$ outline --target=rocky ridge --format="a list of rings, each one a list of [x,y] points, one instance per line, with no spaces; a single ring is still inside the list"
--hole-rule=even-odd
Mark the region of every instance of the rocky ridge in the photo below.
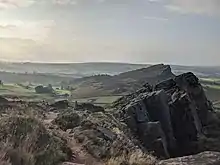
[[[198,79],[193,73],[186,73],[162,82],[154,86],[146,84],[140,89],[133,93],[126,95],[115,102],[109,107],[104,110],[97,106],[97,112],[95,106],[88,106],[78,105],[79,108],[72,109],[60,114],[60,118],[67,112],[77,119],[78,123],[69,127],[67,131],[80,143],[84,146],[89,153],[98,159],[105,160],[122,155],[131,155],[131,153],[140,151],[144,153],[151,153],[161,159],[196,154],[207,150],[214,151],[220,151],[218,147],[220,143],[219,139],[220,123],[209,100],[208,100]],[[190,160],[194,158],[199,159],[197,155],[189,157]],[[156,164],[152,160],[150,164]],[[56,122],[59,125],[63,123]],[[212,156],[210,159],[214,159]],[[207,153],[202,154],[207,155]]]

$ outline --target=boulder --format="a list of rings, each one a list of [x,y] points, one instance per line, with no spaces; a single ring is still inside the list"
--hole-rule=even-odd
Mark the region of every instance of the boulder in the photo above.
[[[104,108],[100,106],[97,106],[91,103],[77,103],[76,101],[74,108],[74,109],[80,111],[78,110],[85,111],[86,110],[90,112],[104,112]]]
[[[58,109],[65,109],[69,107],[69,103],[68,100],[59,100],[61,101],[56,101],[56,102],[50,105],[52,107]]]
[[[207,125],[208,120],[207,115],[208,117],[208,112],[213,110],[213,108],[207,98],[204,91],[202,86],[199,82],[199,80],[193,73],[189,72],[178,76],[175,79],[175,80],[180,89],[186,91],[190,98],[192,103],[195,104],[199,117],[203,126]]]
[[[191,154],[186,152],[188,152],[188,151],[192,152],[191,143],[196,141],[198,140],[197,138],[201,135],[202,131],[201,123],[198,117],[198,115],[195,108],[190,101],[190,99],[186,93],[182,93],[175,97],[170,104],[170,110],[172,125],[174,136],[177,142],[178,148],[181,148],[181,154]]]
[[[175,141],[173,135],[173,130],[171,120],[170,111],[168,103],[168,97],[164,90],[159,90],[161,91],[157,91],[149,93],[146,97],[144,101],[146,108],[150,117],[150,121],[155,121],[153,122],[159,121],[161,125],[161,127],[165,134],[168,145],[168,146],[170,149],[174,147],[175,145]]]
[[[131,103],[126,106],[124,112],[120,115],[123,120],[131,130],[135,136],[137,136],[142,142],[145,148],[150,151],[154,151],[157,156],[169,157],[168,148],[173,148],[175,145],[175,141],[173,137],[173,133],[169,111],[169,107],[167,103],[167,99],[166,95],[164,91],[155,91],[157,92],[146,93],[131,101]],[[157,143],[159,145],[154,145]]]
[[[79,126],[73,129],[74,136],[85,148],[90,154],[96,158],[100,159],[104,159],[112,157],[123,154],[124,153],[129,153],[136,148],[136,147],[132,141],[130,140],[129,135],[125,135],[124,132],[123,127],[121,123],[114,119],[114,117],[109,114],[106,114],[102,112],[95,112],[87,116],[83,115],[84,119]]]
[[[1,96],[0,97],[0,104],[3,104],[8,103],[8,100],[5,98]]]
[[[176,83],[174,79],[168,79],[170,80],[166,80],[159,83],[155,85],[155,90],[159,90],[164,89],[165,90],[169,90],[175,87],[176,87]]]
[[[220,153],[218,152],[204,152],[196,155],[192,155],[183,157],[176,158],[165,160],[160,162],[159,165],[219,165],[220,163]]]
[[[124,122],[125,122],[132,132],[134,136],[141,140],[143,146],[149,151],[155,151],[156,156],[161,156],[162,150],[163,152],[162,157],[175,156],[181,156],[187,154],[192,154],[197,153],[198,146],[196,146],[198,139],[204,136],[203,128],[208,124],[210,114],[213,110],[211,104],[207,99],[202,87],[197,77],[191,73],[186,73],[162,82],[156,85],[153,89],[146,85],[144,87],[137,91],[121,98],[112,104],[112,107],[115,111],[115,117]],[[152,143],[160,141],[160,150]],[[149,124],[154,127],[154,131],[149,131]]]
[[[72,129],[80,125],[81,121],[81,118],[77,113],[73,112],[65,112],[60,114],[59,114],[55,120],[53,122],[58,125],[61,129],[65,130],[65,131],[69,129]]]
[[[178,93],[182,91],[186,92],[190,99],[191,104],[195,104],[194,105],[196,109],[200,120],[201,120],[201,124],[204,126],[208,124],[208,118],[207,118],[209,111],[212,111],[213,109],[212,105],[211,105],[206,96],[202,86],[199,82],[199,80],[193,73],[189,72],[188,72],[175,77],[175,78],[164,81],[160,83],[155,86],[155,90],[159,90],[164,89],[167,93],[170,97],[171,96],[176,92]]]

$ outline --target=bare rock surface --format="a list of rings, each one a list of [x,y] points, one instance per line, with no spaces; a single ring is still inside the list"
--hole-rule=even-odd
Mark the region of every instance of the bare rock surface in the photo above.
[[[132,132],[134,136],[138,138],[141,142],[143,147],[150,151],[154,151],[157,156],[161,157],[180,156],[198,153],[197,147],[199,138],[204,136],[203,130],[208,124],[209,114],[213,113],[212,107],[206,96],[198,79],[194,74],[189,72],[175,77],[171,79],[162,82],[153,87],[146,85],[141,89],[122,98],[113,103],[112,107],[115,111],[114,114],[116,118],[125,123]],[[151,129],[152,126],[155,129]]]
[[[165,160],[160,162],[159,165],[220,165],[220,153],[218,152],[204,152],[196,155],[192,155],[183,157],[176,158]]]

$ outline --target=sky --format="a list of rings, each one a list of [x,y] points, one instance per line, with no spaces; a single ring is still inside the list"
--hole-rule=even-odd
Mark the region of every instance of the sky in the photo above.
[[[0,61],[23,61],[46,62],[113,62],[136,63],[162,63],[188,65],[197,65],[220,66],[220,0],[0,0]]]

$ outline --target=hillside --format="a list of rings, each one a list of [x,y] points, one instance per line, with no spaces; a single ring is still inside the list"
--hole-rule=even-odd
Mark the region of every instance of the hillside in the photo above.
[[[36,73],[48,74],[65,76],[75,78],[79,78],[91,76],[99,74],[103,74],[116,75],[121,73],[146,67],[151,66],[151,64],[140,64],[118,63],[107,63],[103,62],[89,63],[18,63],[0,62],[0,71],[16,73],[27,73],[31,74]],[[189,66],[171,65],[172,70],[176,75],[180,74],[191,71],[191,72],[195,73],[198,77],[220,77],[219,72],[220,74],[220,67],[218,66],[214,67],[196,66]]]
[[[19,83],[24,83],[41,84],[45,84],[43,85],[52,84],[59,84],[63,81],[69,81],[73,79],[71,76],[65,75],[54,75],[46,73],[45,74],[39,73],[24,73],[6,72],[1,72],[0,70],[0,80],[1,80],[6,83],[14,84]]]
[[[74,98],[93,97],[97,96],[116,95],[124,95],[136,90],[142,86],[147,83],[152,84],[152,85],[169,78],[171,78],[175,75],[171,72],[171,70],[170,66],[161,64],[157,65],[156,65],[131,71],[130,71],[113,76],[107,75],[100,75],[87,77],[78,79],[71,81],[69,85],[71,85],[74,90],[72,91],[72,95]]]
[[[74,78],[77,78],[99,74],[108,74],[113,75],[128,71],[137,69],[145,67],[150,65],[135,64],[117,63],[10,63],[0,62],[0,71],[14,72],[17,73],[24,73],[26,72],[31,74],[34,73],[50,74],[55,75],[68,75]]]

